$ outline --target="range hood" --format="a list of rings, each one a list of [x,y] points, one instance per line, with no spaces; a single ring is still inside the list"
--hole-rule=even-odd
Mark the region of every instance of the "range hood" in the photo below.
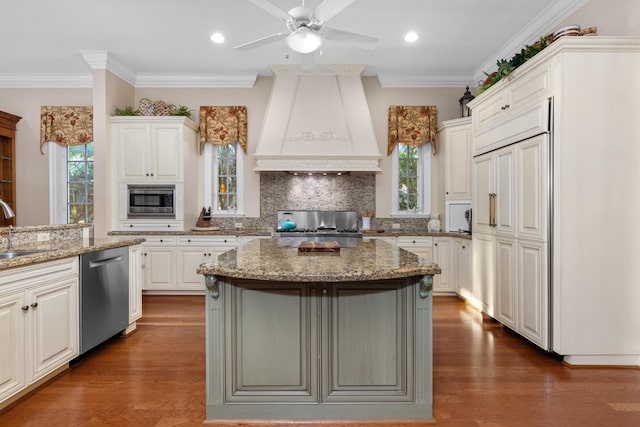
[[[379,162],[381,158],[361,79],[364,65],[331,65],[305,71],[296,65],[271,66],[274,77],[273,85],[254,157],[256,161],[255,172],[380,172]]]

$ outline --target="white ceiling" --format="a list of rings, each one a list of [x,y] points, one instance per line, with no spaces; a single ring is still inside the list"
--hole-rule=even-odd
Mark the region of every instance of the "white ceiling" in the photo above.
[[[48,81],[71,82],[91,75],[90,57],[94,54],[108,56],[107,68],[136,85],[144,85],[144,81],[170,81],[179,86],[180,81],[206,76],[212,81],[232,76],[269,75],[269,64],[300,63],[300,56],[287,48],[284,40],[246,52],[235,51],[232,47],[260,37],[286,30],[285,24],[247,0],[22,0],[4,2],[0,18],[0,87]],[[490,72],[497,58],[507,57],[554,28],[587,0],[357,0],[326,23],[327,27],[377,37],[380,41],[376,49],[369,51],[325,41],[321,54],[315,53],[317,64],[366,64],[365,75],[377,75],[387,85],[428,86],[475,85],[486,70]],[[302,4],[302,0],[271,0],[285,11]],[[408,30],[419,32],[420,40],[409,45],[402,39]],[[209,38],[213,32],[222,32],[226,38],[225,44],[215,45]],[[307,0],[307,7],[316,7],[322,0]]]

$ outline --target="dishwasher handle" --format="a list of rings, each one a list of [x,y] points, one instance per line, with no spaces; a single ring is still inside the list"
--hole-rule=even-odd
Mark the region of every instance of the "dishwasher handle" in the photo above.
[[[91,260],[89,263],[89,267],[92,268],[100,267],[107,264],[115,262],[119,262],[123,260],[123,256],[118,256],[114,257],[96,260]]]

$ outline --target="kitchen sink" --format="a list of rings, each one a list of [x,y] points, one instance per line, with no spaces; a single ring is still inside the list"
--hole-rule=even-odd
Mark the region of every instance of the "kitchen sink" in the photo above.
[[[10,259],[22,256],[39,253],[42,251],[32,250],[20,250],[18,251],[12,251],[0,253],[0,259]]]

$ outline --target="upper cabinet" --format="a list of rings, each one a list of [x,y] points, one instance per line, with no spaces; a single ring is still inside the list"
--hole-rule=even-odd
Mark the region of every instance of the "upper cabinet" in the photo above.
[[[550,62],[538,63],[533,67],[528,68],[518,75],[518,79],[510,80],[513,74],[506,78],[507,82],[500,82],[486,92],[486,96],[479,97],[470,102],[473,109],[473,154],[477,155],[549,130],[549,104],[548,100],[552,92],[552,66]]]
[[[16,126],[21,117],[0,111],[0,198],[8,204],[15,213],[16,209],[16,188],[15,184],[16,180],[15,159],[15,140]],[[7,219],[0,213],[0,226],[16,225],[16,218]]]
[[[472,144],[471,133],[471,117],[467,117],[443,122],[439,129],[439,143],[444,147],[445,167],[445,200],[461,200],[470,201],[472,196],[471,171]]]
[[[164,182],[176,183],[184,181],[184,167],[187,150],[196,152],[196,124],[188,118],[174,116],[168,117],[112,117],[112,136],[117,147],[118,169],[118,179],[122,182]]]

